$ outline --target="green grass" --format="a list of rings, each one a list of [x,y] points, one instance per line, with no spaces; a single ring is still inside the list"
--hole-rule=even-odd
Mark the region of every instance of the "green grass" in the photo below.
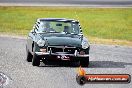
[[[0,7],[0,33],[8,33],[20,35],[27,35],[30,30],[31,30],[33,25],[37,18],[44,18],[48,17],[48,18],[52,17],[63,18],[70,18],[79,20],[81,24],[83,29],[83,33],[90,38],[95,37],[102,39],[114,39],[123,40],[132,41],[132,8],[84,8],[66,7]]]

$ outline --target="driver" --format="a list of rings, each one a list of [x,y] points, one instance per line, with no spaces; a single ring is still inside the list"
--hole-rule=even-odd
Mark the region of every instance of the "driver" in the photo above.
[[[44,31],[48,32],[53,31],[55,30],[52,28],[50,28],[50,22],[45,22],[44,25]]]

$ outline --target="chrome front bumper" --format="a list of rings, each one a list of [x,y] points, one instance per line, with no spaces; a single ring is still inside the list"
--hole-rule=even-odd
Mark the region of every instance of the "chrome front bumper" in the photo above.
[[[77,49],[74,54],[68,54],[62,53],[58,53],[46,52],[35,52],[35,54],[42,56],[50,55],[59,56],[66,56],[79,57],[89,57],[89,54],[86,54],[82,55],[78,54]]]

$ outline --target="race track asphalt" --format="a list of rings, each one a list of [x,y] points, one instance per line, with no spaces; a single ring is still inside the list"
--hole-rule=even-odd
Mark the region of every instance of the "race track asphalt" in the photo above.
[[[32,66],[32,64],[26,61],[26,53],[25,48],[26,40],[22,38],[0,37],[0,71],[8,76],[10,80],[9,83],[3,88],[132,88],[132,82],[128,84],[86,84],[83,86],[78,85],[76,81],[76,76],[78,67],[76,67],[68,65],[59,65],[61,66],[53,65],[44,65],[42,62],[40,67],[36,67]],[[90,57],[90,63],[89,67],[83,69],[85,69],[88,75],[93,73],[96,74],[128,74],[132,75],[132,47],[121,46],[107,45],[103,45],[91,44]]]

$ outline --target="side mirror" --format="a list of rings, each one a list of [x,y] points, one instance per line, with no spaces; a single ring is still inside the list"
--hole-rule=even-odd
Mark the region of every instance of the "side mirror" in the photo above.
[[[77,34],[79,35],[82,40],[83,38],[83,34]]]

